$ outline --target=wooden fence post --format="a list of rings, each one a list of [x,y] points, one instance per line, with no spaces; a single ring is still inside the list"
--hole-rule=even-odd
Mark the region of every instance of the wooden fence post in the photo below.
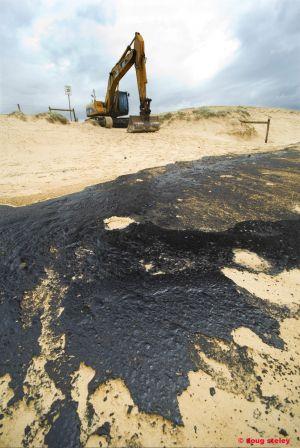
[[[49,112],[51,113],[53,111],[58,111],[69,112],[70,114],[71,120],[72,122],[72,114],[73,112],[74,120],[77,121],[78,121],[78,118],[76,116],[74,107],[73,109],[56,108],[51,108],[49,105]]]
[[[270,120],[271,120],[269,116],[267,123],[267,128],[266,132],[265,143],[267,143],[268,139],[270,124]]]
[[[17,104],[19,112],[22,112],[20,106],[20,104]]]
[[[270,126],[271,116],[270,118],[269,116],[267,121],[254,121],[244,120],[240,120],[241,123],[245,123],[258,124],[266,124],[267,126],[266,132],[265,143],[267,143],[268,139],[269,132]]]

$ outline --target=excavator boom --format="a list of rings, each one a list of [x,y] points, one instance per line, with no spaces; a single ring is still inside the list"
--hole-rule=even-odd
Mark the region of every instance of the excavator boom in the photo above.
[[[146,60],[144,48],[144,41],[140,33],[136,32],[134,40],[135,62],[136,75],[139,94],[140,104],[140,116],[130,116],[129,120],[128,129],[127,127],[128,132],[154,132],[159,130],[160,125],[159,121],[157,117],[150,116],[151,112],[150,105],[151,99],[147,98],[146,91],[147,78],[146,71]]]

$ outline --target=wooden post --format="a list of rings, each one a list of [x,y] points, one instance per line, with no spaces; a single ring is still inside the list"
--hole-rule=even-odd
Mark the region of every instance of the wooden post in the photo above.
[[[22,112],[20,106],[20,104],[17,104],[19,112]]]
[[[49,105],[49,111],[51,114],[51,107]]]
[[[75,116],[75,111],[73,107],[73,111],[74,121],[77,122],[78,121],[76,115]]]
[[[70,105],[70,95],[69,92],[67,96],[68,96],[69,109],[70,117],[70,121],[72,121],[72,113]]]
[[[269,116],[267,121],[256,121],[242,120],[238,120],[242,123],[260,124],[266,124],[267,126],[266,132],[265,143],[269,142],[268,141],[268,138],[270,126],[271,116],[270,118]]]
[[[269,116],[267,123],[267,128],[266,132],[265,143],[267,143],[268,139],[270,124],[270,120],[271,120]]]

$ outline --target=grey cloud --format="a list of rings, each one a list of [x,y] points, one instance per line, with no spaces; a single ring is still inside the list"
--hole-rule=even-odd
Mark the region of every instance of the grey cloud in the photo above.
[[[14,26],[19,26],[28,25],[33,19],[37,13],[41,3],[38,1],[34,3],[30,0],[24,0],[15,2],[10,0],[1,0],[1,28],[5,29],[6,32],[15,32]]]
[[[113,23],[115,16],[113,8],[108,16],[107,12],[108,11],[104,9],[99,2],[94,3],[96,4],[89,4],[81,7],[78,11],[78,16],[85,19],[89,19],[98,23],[104,24]]]
[[[174,109],[180,107],[208,104],[256,105],[295,108],[300,108],[300,2],[293,0],[253,2],[244,13],[239,12],[232,21],[232,35],[240,41],[240,47],[233,61],[214,77],[195,88],[189,88],[183,78],[182,85],[170,88],[170,83],[162,82],[154,70],[149,83],[149,96],[153,98],[152,108],[154,112]],[[10,1],[1,1],[5,18],[1,25],[2,45],[0,50],[1,64],[1,82],[2,112],[10,111],[16,102],[26,105],[28,112],[38,111],[54,103],[64,104],[63,84],[71,83],[73,87],[74,95],[72,99],[78,108],[79,115],[83,118],[85,102],[89,101],[91,89],[96,88],[99,99],[104,97],[108,72],[120,54],[108,54],[107,50],[91,34],[80,31],[83,20],[91,28],[97,24],[112,23],[114,19],[114,10],[109,17],[99,6],[99,2],[91,2],[82,6],[69,19],[55,22],[51,39],[42,37],[42,55],[36,56],[24,51],[18,39],[19,30],[30,30],[30,23],[41,11],[41,3],[30,1]],[[130,101],[133,114],[138,110],[138,97],[134,74],[130,73],[122,82],[121,88],[129,90],[131,94]],[[51,71],[44,68],[45,63],[57,63],[66,58],[70,61],[70,66],[62,72],[59,68]]]
[[[202,84],[199,88],[186,91],[179,90],[171,94],[166,92],[161,98],[158,104],[160,109],[165,105],[176,106],[175,97],[178,104],[194,105],[205,104],[238,104],[296,108],[300,110],[300,2],[292,0],[284,0],[274,3],[273,9],[270,2],[260,2],[257,7],[238,19],[235,25],[234,35],[240,40],[240,47],[237,55],[232,63],[220,72],[212,79]]]

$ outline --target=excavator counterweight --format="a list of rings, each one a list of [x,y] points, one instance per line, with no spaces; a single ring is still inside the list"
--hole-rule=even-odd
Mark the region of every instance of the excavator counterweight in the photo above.
[[[109,77],[105,101],[97,101],[93,94],[94,101],[86,107],[87,118],[97,120],[100,125],[107,128],[116,127],[127,127],[127,131],[131,133],[140,132],[154,132],[159,130],[160,126],[158,117],[151,116],[151,112],[150,107],[151,99],[147,98],[146,91],[147,78],[146,73],[146,59],[144,51],[144,41],[140,33],[136,32],[134,38],[126,48],[120,59],[110,72]],[[140,115],[126,117],[129,111],[128,100],[128,93],[119,91],[118,87],[120,81],[127,72],[134,64],[135,68],[140,102]]]

